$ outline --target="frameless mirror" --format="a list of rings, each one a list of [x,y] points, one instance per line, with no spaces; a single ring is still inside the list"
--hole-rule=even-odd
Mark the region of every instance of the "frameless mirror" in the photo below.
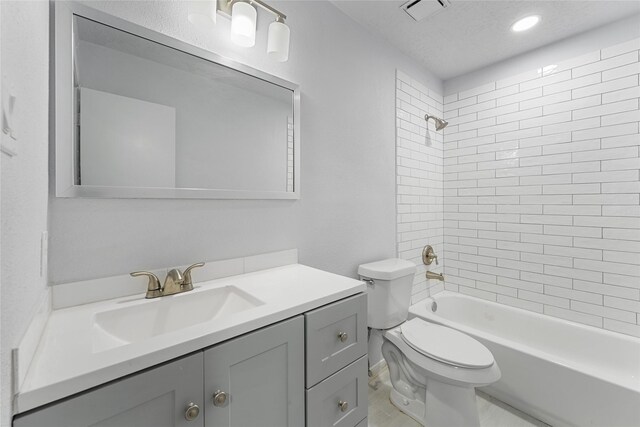
[[[236,198],[291,199],[298,197],[299,160],[299,95],[296,85],[130,23],[77,4],[56,4],[55,50],[56,94],[56,195],[62,197]]]

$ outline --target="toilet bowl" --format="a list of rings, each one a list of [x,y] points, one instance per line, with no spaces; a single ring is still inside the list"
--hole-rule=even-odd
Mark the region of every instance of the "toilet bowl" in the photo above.
[[[368,302],[368,326],[383,331],[382,353],[387,364],[392,384],[390,399],[394,405],[423,425],[430,427],[448,427],[453,426],[480,427],[476,405],[475,387],[491,384],[500,378],[500,370],[491,353],[485,346],[473,338],[459,331],[416,318],[407,321],[415,265],[409,261],[398,259],[389,259],[361,265],[357,271],[367,284]]]
[[[416,318],[384,333],[382,351],[389,370],[390,379],[393,386],[390,398],[394,405],[423,425],[430,427],[449,426],[480,426],[476,405],[475,387],[491,384],[500,378],[500,371],[489,350],[476,340],[456,330],[424,321]],[[420,333],[419,342],[409,342],[416,332]],[[410,329],[410,333],[403,333],[403,329]]]

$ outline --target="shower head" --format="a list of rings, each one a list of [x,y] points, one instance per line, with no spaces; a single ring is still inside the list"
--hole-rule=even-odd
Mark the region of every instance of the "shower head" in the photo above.
[[[438,131],[444,129],[448,124],[448,122],[442,119],[435,116],[425,115],[425,120],[428,121],[429,119],[433,119],[436,125],[436,131]]]

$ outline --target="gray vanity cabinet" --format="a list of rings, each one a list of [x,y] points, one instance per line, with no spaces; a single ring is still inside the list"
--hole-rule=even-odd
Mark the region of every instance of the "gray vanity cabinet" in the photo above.
[[[367,406],[366,315],[366,295],[359,294],[229,340],[190,355],[109,383],[18,416],[14,420],[13,427],[286,427],[316,426],[359,427],[366,425]]]
[[[207,401],[205,405],[205,417],[207,426],[224,427],[299,427],[305,424],[304,375],[304,324],[303,315],[237,338],[204,351],[205,393]]]
[[[13,427],[256,427],[299,427],[305,424],[304,321],[303,315],[293,318],[225,342],[194,354],[125,378],[16,418]],[[189,404],[197,404],[199,412],[195,417],[195,409]],[[193,412],[187,414],[189,407]]]
[[[368,404],[368,395],[367,357],[363,356],[355,362],[311,388],[307,392],[307,418],[306,427],[323,427],[327,426],[342,427],[356,427],[367,416]]]
[[[367,353],[368,346],[367,339],[367,300],[365,294],[360,294],[319,308],[305,314],[306,340],[306,386],[310,387],[338,371],[360,357]]]
[[[204,427],[204,419],[202,415],[203,401],[203,352],[194,354],[143,372],[113,382],[63,401],[21,416],[14,420],[13,427],[121,427],[125,426],[146,427]],[[185,414],[190,404],[198,405],[201,413],[192,421],[187,421]]]
[[[367,346],[367,302],[365,294],[359,294],[319,308],[305,314],[306,348],[306,427],[360,427],[367,415],[368,403]]]

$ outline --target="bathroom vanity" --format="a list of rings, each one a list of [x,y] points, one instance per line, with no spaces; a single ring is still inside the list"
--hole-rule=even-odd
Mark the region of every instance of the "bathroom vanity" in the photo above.
[[[59,308],[51,313],[33,358],[18,369],[14,427],[128,426],[232,426],[241,427],[356,426],[367,421],[367,308],[363,282],[294,264],[201,282],[183,293],[148,288],[147,296],[137,295]],[[292,200],[299,199],[300,153],[300,91],[298,85],[76,2],[57,2],[53,9],[53,73],[55,89],[55,197],[130,198],[268,199]],[[120,289],[128,285],[129,276],[120,281],[107,278],[88,291],[83,284],[66,295],[76,302],[81,294],[112,295],[112,287]]]
[[[197,284],[193,292],[150,300],[138,295],[53,311],[23,388],[17,397],[19,413],[12,424],[16,427],[99,426],[274,426],[366,426],[367,404],[367,356],[366,299],[362,282],[295,264]],[[166,301],[180,307],[180,299],[192,295],[193,305],[213,295],[220,296],[230,288],[252,300],[254,306],[206,320],[184,328],[144,337],[133,325],[125,332],[119,333],[112,318],[131,320],[127,310],[144,317],[150,307]],[[108,343],[100,334],[107,328],[117,339]],[[242,305],[229,298],[225,303],[229,307]],[[170,320],[170,309],[163,307],[163,314]],[[104,315],[114,310],[118,316]]]

